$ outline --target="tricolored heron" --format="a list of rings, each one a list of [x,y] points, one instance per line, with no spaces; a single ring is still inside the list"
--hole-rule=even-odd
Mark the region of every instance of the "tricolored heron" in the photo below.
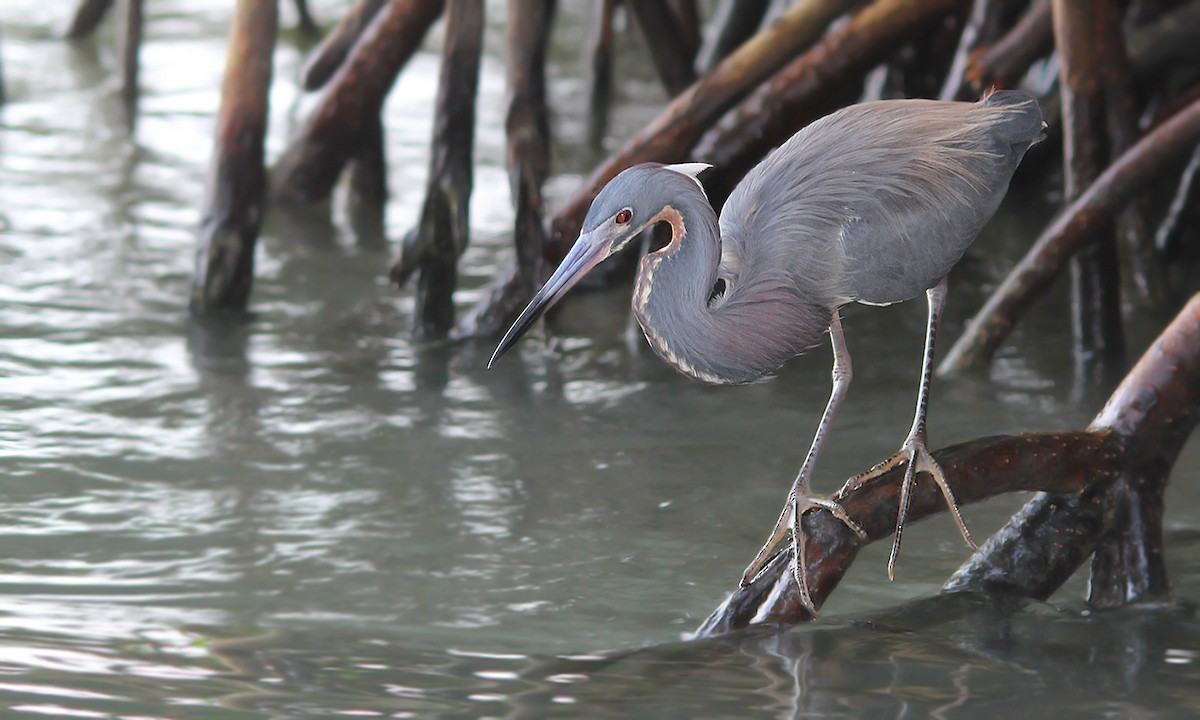
[[[613,177],[593,201],[575,245],[500,342],[488,367],[591,268],[620,250],[649,225],[669,223],[672,236],[667,246],[641,259],[632,302],[635,315],[653,349],[680,372],[710,384],[739,384],[757,381],[815,345],[828,331],[833,352],[832,391],[808,452],[769,540],[742,576],[744,585],[765,565],[771,551],[791,530],[794,573],[803,601],[812,608],[804,571],[804,537],[799,524],[804,511],[826,508],[862,537],[863,532],[835,501],[811,495],[811,477],[824,437],[851,380],[851,367],[838,308],[852,302],[881,306],[927,294],[928,320],[915,418],[899,453],[849,481],[835,497],[900,464],[906,464],[888,573],[892,578],[915,474],[925,471],[937,483],[967,543],[974,546],[943,473],[927,448],[925,422],[936,330],[944,307],[947,275],[996,210],[1024,153],[1039,139],[1044,125],[1037,101],[1018,91],[999,91],[976,103],[923,100],[893,100],[863,103],[834,112],[799,131],[746,175],[729,197],[718,219],[697,177],[708,164],[636,165]]]

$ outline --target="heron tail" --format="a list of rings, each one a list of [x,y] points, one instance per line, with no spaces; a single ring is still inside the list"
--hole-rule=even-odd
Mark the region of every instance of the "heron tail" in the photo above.
[[[985,97],[981,104],[985,107],[1005,110],[993,128],[997,134],[1015,145],[1031,145],[1045,138],[1045,124],[1040,106],[1035,98],[1028,93],[1018,90],[998,90]]]

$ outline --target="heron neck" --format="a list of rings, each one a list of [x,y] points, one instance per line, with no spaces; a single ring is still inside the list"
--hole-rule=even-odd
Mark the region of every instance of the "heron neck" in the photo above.
[[[720,383],[729,381],[717,375],[703,362],[697,346],[712,340],[712,319],[709,312],[708,301],[716,280],[721,251],[717,214],[705,203],[681,203],[679,207],[667,205],[655,218],[671,225],[672,235],[668,246],[641,259],[632,308],[651,346],[669,363],[685,374],[707,382]]]
[[[832,308],[808,298],[790,277],[761,264],[727,279],[722,300],[710,302],[721,260],[722,242],[715,213],[706,206],[685,215],[672,208],[664,209],[662,219],[672,224],[673,238],[665,249],[642,258],[633,301],[634,312],[652,348],[667,362],[686,375],[712,384],[737,384],[756,381],[819,342],[829,326]]]

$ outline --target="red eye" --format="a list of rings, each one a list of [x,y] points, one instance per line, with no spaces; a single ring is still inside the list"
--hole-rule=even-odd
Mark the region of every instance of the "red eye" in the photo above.
[[[615,222],[621,225],[626,224],[632,219],[632,212],[628,207],[618,212],[615,218]]]

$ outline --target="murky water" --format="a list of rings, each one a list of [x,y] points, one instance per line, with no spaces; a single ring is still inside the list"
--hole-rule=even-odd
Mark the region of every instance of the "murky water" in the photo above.
[[[922,604],[882,618],[880,612],[932,594],[968,553],[945,517],[911,528],[897,583],[886,582],[883,547],[869,548],[811,629],[681,643],[731,587],[772,522],[828,393],[828,350],[799,359],[774,383],[734,389],[701,388],[623,342],[628,289],[581,296],[563,314],[554,348],[529,340],[492,372],[483,371],[488,346],[411,343],[411,300],[384,281],[389,252],[357,248],[345,232],[271,217],[260,245],[252,322],[235,326],[192,325],[183,313],[223,60],[228,2],[151,1],[140,117],[129,134],[116,90],[113,30],[73,47],[54,37],[74,2],[5,0],[0,10],[0,46],[10,99],[0,116],[0,702],[5,717],[203,718],[353,716],[671,717],[922,716],[1180,716],[1200,711],[1200,625],[1186,609],[1081,615],[1079,577],[1050,603],[1018,610],[951,605],[936,624]],[[1047,305],[1018,332],[990,374],[936,382],[930,422],[935,445],[993,433],[1080,427],[1107,393],[1074,386],[1063,314]],[[855,362],[855,383],[818,472],[821,489],[893,451],[910,423],[925,308],[912,304],[852,312],[845,324]],[[481,92],[472,248],[466,259],[463,306],[510,256],[504,238],[510,218],[503,162],[502,3],[492,3]],[[397,238],[414,220],[421,198],[438,61],[436,39],[411,63],[388,103],[389,235]],[[563,197],[593,161],[583,142],[582,9],[564,7],[557,30],[551,84],[558,148],[551,194]],[[1039,198],[1021,197],[1022,211],[999,217],[952,279],[949,337],[1037,230]],[[1168,500],[1168,561],[1179,597],[1200,598],[1199,453],[1194,445],[1179,464]],[[276,154],[309,100],[297,96],[300,40],[287,30],[277,53],[269,149]],[[663,101],[640,56],[622,56],[614,135],[628,134]],[[1008,497],[966,511],[979,536],[997,527],[1022,499]],[[343,7],[331,0],[315,7],[326,22]],[[1133,317],[1139,344],[1153,327]]]

